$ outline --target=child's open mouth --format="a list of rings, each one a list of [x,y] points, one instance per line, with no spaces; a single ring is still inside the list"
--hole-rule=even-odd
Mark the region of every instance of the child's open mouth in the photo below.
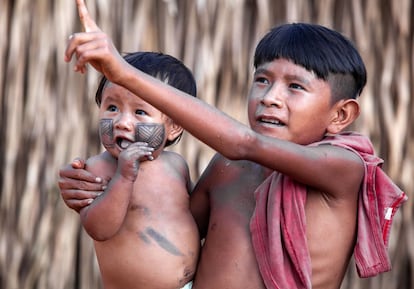
[[[132,142],[124,138],[123,138],[120,137],[116,139],[116,142],[117,144],[121,149],[125,149],[129,147],[129,146]]]

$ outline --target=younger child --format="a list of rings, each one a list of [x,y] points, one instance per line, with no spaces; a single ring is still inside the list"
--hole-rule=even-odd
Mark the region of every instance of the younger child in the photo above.
[[[103,76],[96,94],[96,101],[99,107],[100,129],[101,141],[106,150],[100,154],[86,160],[86,170],[103,178],[108,184],[104,192],[89,205],[80,210],[80,216],[84,228],[94,240],[94,245],[105,289],[117,289],[121,288],[140,289],[160,288],[171,289],[181,288],[193,279],[199,252],[199,237],[197,228],[189,209],[189,194],[191,187],[188,167],[184,159],[176,153],[164,151],[164,147],[172,144],[180,139],[183,129],[167,116],[125,88],[109,81]],[[171,56],[153,52],[136,52],[125,56],[126,62],[163,82],[194,96],[196,95],[196,85],[191,72],[179,61]]]
[[[406,197],[384,174],[380,167],[382,160],[374,155],[371,142],[361,134],[341,132],[359,116],[359,105],[356,99],[366,83],[366,70],[361,57],[350,41],[337,32],[322,26],[302,23],[281,25],[268,32],[257,46],[254,58],[255,72],[248,100],[248,116],[250,127],[245,126],[213,107],[168,86],[131,67],[121,59],[110,41],[90,17],[82,0],[77,0],[85,33],[77,33],[69,40],[65,57],[67,61],[76,56],[75,70],[83,72],[88,62],[112,81],[126,87],[168,115],[193,135],[219,152],[212,160],[198,182],[191,196],[191,210],[205,240],[193,285],[194,289],[237,289],[292,288],[335,289],[339,288],[353,253],[360,276],[368,277],[391,269],[386,249],[392,217]],[[69,170],[62,170],[60,186],[65,200],[83,197],[94,197],[71,178],[86,180],[91,176],[82,170]],[[82,189],[73,195],[69,189]],[[69,205],[76,207],[76,200]]]

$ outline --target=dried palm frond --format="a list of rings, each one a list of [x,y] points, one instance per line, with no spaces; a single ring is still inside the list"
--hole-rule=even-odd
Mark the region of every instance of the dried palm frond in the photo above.
[[[116,45],[121,51],[152,50],[168,53],[180,58],[194,72],[198,86],[198,97],[246,123],[246,96],[252,73],[252,54],[257,41],[270,27],[283,22],[314,22],[334,28],[354,40],[367,65],[368,83],[361,97],[362,113],[354,127],[371,137],[380,156],[386,160],[385,170],[406,191],[410,198],[398,215],[393,228],[390,245],[394,269],[390,272],[371,279],[362,280],[357,277],[354,267],[350,267],[341,289],[373,288],[400,289],[414,287],[412,276],[414,265],[413,225],[414,157],[414,101],[414,62],[413,58],[414,36],[414,6],[412,1],[332,0],[311,1],[293,0],[87,0],[87,5],[101,27],[112,36]],[[97,135],[97,109],[94,103],[94,95],[99,75],[92,70],[86,75],[78,75],[62,60],[67,37],[80,29],[74,1],[32,0],[1,0],[0,5],[0,118],[2,127],[0,137],[0,288],[15,289],[45,288],[84,289],[100,288],[99,273],[91,240],[81,229],[77,214],[69,210],[62,202],[57,186],[58,169],[76,156],[85,157],[95,154],[101,149]],[[213,154],[212,150],[186,133],[180,143],[172,149],[183,154],[190,164],[192,177],[196,180]]]

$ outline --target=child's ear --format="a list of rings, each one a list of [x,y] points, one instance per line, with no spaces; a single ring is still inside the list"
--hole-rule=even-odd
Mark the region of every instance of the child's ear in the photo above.
[[[332,119],[327,129],[327,132],[333,134],[337,134],[348,126],[353,123],[360,113],[360,109],[359,104],[355,99],[344,99],[339,101],[334,105],[332,109],[333,115]]]
[[[169,141],[173,141],[174,140],[183,132],[183,128],[174,122],[175,121],[170,120],[170,121],[167,138]]]

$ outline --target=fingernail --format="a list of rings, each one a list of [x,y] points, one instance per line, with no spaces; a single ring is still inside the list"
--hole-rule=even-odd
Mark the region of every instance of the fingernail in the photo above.
[[[97,176],[95,180],[97,183],[101,183],[102,182],[102,178],[98,177]]]

